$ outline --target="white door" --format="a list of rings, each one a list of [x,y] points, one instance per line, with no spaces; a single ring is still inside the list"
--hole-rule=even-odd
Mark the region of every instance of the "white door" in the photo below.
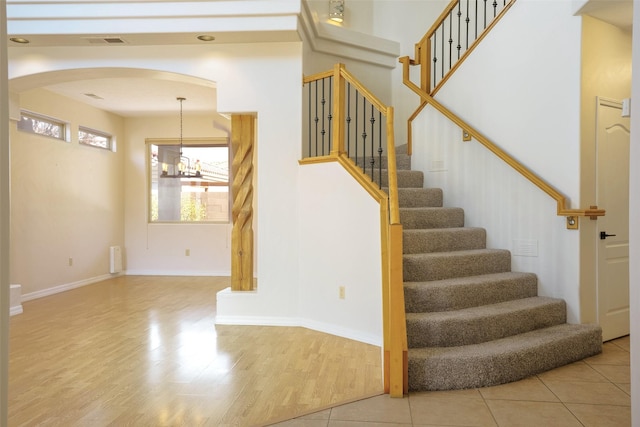
[[[597,219],[597,233],[594,237],[597,241],[597,293],[598,319],[603,331],[603,340],[605,341],[629,334],[629,160],[630,126],[628,117],[622,117],[622,102],[598,97],[597,112],[597,134],[596,195],[598,208],[605,209],[606,215]]]

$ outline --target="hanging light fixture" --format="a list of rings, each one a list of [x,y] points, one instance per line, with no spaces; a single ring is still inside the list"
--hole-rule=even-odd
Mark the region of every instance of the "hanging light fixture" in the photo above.
[[[342,23],[344,19],[344,0],[329,0],[329,19],[333,21],[338,23]]]
[[[168,178],[181,178],[200,177],[201,175],[199,161],[195,164],[196,172],[191,174],[191,159],[183,155],[183,102],[187,99],[183,97],[178,97],[176,98],[180,103],[180,125],[179,148],[179,154],[175,159],[173,166],[173,173],[169,175],[169,165],[163,161],[162,168],[161,177]]]

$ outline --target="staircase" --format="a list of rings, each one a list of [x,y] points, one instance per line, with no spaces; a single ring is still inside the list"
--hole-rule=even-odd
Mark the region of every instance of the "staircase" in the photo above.
[[[514,381],[600,353],[602,348],[601,328],[596,325],[566,324],[566,304],[563,300],[537,296],[537,279],[534,274],[511,272],[511,253],[506,250],[486,248],[486,233],[484,229],[464,227],[464,211],[460,208],[443,208],[443,195],[440,189],[423,188],[423,172],[410,170],[410,157],[398,146],[397,159],[400,215],[404,230],[404,285],[409,353],[409,387],[410,391],[459,389],[489,386]],[[382,185],[387,186],[384,172]]]

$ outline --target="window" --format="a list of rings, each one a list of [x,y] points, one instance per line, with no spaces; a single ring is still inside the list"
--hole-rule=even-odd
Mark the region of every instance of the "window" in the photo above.
[[[229,222],[230,214],[229,187],[229,146],[226,138],[194,142],[187,144],[163,143],[148,140],[150,193],[149,198],[149,222],[185,222],[189,223],[214,222]]]
[[[112,142],[112,136],[106,133],[99,131],[94,130],[84,127],[80,126],[79,128],[78,137],[79,143],[91,146],[106,149],[111,151],[113,147]]]
[[[21,114],[21,119],[17,126],[19,130],[58,139],[65,141],[67,140],[67,127],[66,123],[60,120],[30,112],[22,111]]]

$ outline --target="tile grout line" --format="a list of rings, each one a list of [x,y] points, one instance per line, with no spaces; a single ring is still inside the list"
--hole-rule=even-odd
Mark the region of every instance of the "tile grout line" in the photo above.
[[[488,405],[487,400],[484,395],[480,390],[481,389],[476,388],[475,390],[477,390],[482,399],[485,406],[491,415],[492,419],[493,419],[496,426],[499,427],[500,427],[500,424],[499,424],[493,411],[492,411],[490,406]]]

